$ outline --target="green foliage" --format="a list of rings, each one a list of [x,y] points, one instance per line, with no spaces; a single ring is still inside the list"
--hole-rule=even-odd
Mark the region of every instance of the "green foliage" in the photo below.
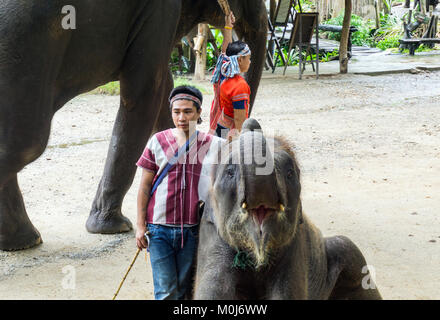
[[[113,81],[115,82],[110,82],[104,85],[99,87],[91,92],[91,93],[96,94],[100,94],[107,95],[116,96],[120,94],[120,88],[119,81]]]
[[[352,41],[353,45],[364,46],[369,44],[370,30],[369,23],[365,21],[360,17],[352,13],[351,20],[351,26],[355,26],[358,30],[352,34]],[[324,24],[342,26],[343,22],[344,15],[343,13],[338,16],[326,21],[322,23]],[[331,32],[327,31],[321,33],[327,35],[329,39],[333,40],[340,41],[341,36],[341,32]]]
[[[399,47],[399,42],[398,40],[402,38],[403,31],[402,22],[394,15],[384,14],[380,14],[379,29],[376,29],[374,21],[369,20],[365,21],[360,17],[353,14],[351,20],[351,25],[357,27],[358,31],[352,34],[352,41],[353,45],[359,45],[364,46],[377,47],[383,50],[390,48],[395,48]],[[343,13],[337,17],[331,19],[324,22],[324,24],[337,25],[342,25],[343,19]],[[340,41],[340,33],[328,32],[322,33],[327,35],[329,39]]]
[[[327,62],[331,60],[331,58],[336,56],[339,54],[339,50],[335,49],[334,51],[330,52],[325,52],[324,50],[320,50],[319,53],[319,61],[322,62]],[[290,66],[295,66],[299,64],[299,52],[293,49],[292,48],[291,54],[287,63],[289,67]],[[312,53],[312,54],[306,57],[306,53],[302,51],[302,60],[305,61],[316,61],[316,53]],[[277,67],[282,67],[283,65],[282,61],[278,54],[278,52],[276,52],[274,57],[278,57],[277,63]],[[285,57],[287,57],[287,49],[282,47],[282,51]]]
[[[186,74],[186,73],[190,72],[191,67],[191,61],[189,61],[187,57],[179,57],[178,49],[174,49],[171,56],[170,62],[170,66],[172,73],[176,75],[180,74],[179,65],[179,61],[182,65],[182,74]],[[220,54],[215,50],[215,47],[209,42],[207,46],[207,70],[209,71],[213,70],[216,64],[217,60],[216,54]],[[209,32],[212,32],[214,36],[217,48],[220,50],[223,42],[223,35],[219,29],[213,29]],[[187,46],[189,45],[184,39],[184,45]],[[180,58],[182,61],[180,62]]]
[[[184,85],[191,85],[189,80],[187,78],[181,77],[177,77],[175,78],[174,79],[174,87],[176,87]]]
[[[214,46],[210,43],[209,42],[207,49],[207,70],[210,71],[214,69],[217,62],[217,59],[215,54],[219,55],[219,51],[216,54]],[[223,36],[220,30],[215,28],[213,34],[215,39],[216,45],[219,50],[221,50],[222,45],[223,41]]]
[[[309,12],[316,11],[316,7],[315,2],[314,0],[301,0],[301,4],[302,12]],[[298,3],[295,7],[295,10],[298,12],[300,12]]]
[[[182,77],[175,77],[174,80],[174,87],[177,87],[183,85],[188,85],[193,86],[197,88],[204,94],[210,94],[210,90],[206,90],[208,89],[204,87],[197,84],[192,83],[190,79]]]
[[[327,52],[322,54],[322,57],[320,57],[320,61],[323,62],[327,62],[332,60],[330,59],[339,55],[339,51],[340,50],[336,49],[331,52]]]
[[[388,12],[391,12],[392,8],[392,4],[393,0],[383,0],[383,4],[384,4]]]
[[[176,74],[180,73],[180,62],[182,65],[182,73],[186,73],[190,71],[190,66],[188,62],[184,57],[183,61],[180,61],[180,58],[179,53],[177,48],[175,48],[172,53],[171,56],[169,64],[172,74]]]
[[[383,50],[390,48],[397,47],[399,46],[398,39],[402,37],[403,32],[403,28],[401,23],[396,16],[392,15],[385,14],[380,16],[380,26],[378,30],[373,30],[372,35],[372,45],[378,47]]]
[[[115,82],[110,82],[102,86],[101,86],[90,92],[92,94],[100,94],[107,95],[116,96],[120,95],[120,85],[119,81],[113,81]],[[200,90],[203,94],[208,94],[210,91],[203,87],[197,84],[192,83],[189,79],[182,77],[178,77],[174,78],[174,86],[176,87],[182,85],[190,85],[194,86]]]
[[[400,38],[401,40],[401,36],[399,35],[393,35],[395,36],[386,37],[376,43],[376,47],[382,50],[385,50],[389,48],[398,48],[400,44],[399,41]]]
[[[416,52],[427,52],[435,50],[435,49],[432,48],[427,45],[423,44],[420,46],[418,46],[420,47],[416,49]]]
[[[437,49],[429,48],[431,47],[422,44],[414,51],[417,52],[427,52],[432,51]],[[391,52],[396,53],[400,53],[398,52],[405,54],[409,54],[409,49],[406,49],[400,50],[396,48],[394,49],[392,49]]]

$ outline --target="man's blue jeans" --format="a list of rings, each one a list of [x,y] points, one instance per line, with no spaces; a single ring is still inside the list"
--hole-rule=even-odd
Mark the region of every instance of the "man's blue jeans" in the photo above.
[[[184,299],[186,291],[190,289],[192,279],[191,278],[193,265],[197,248],[198,234],[198,226],[183,228],[183,248],[181,248],[182,237],[181,227],[172,227],[153,224],[148,224],[148,229],[150,233],[150,245],[149,250],[153,276],[155,300],[161,300],[168,299],[173,300]]]

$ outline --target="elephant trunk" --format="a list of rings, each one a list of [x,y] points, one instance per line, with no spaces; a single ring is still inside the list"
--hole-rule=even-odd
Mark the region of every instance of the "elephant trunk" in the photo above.
[[[278,190],[277,177],[273,165],[273,155],[267,146],[267,142],[261,131],[246,131],[240,135],[240,151],[241,155],[240,160],[241,174],[242,196],[243,202],[241,207],[253,215],[256,221],[261,225],[265,217],[279,210],[281,202],[280,196]],[[272,168],[265,172],[262,168]]]

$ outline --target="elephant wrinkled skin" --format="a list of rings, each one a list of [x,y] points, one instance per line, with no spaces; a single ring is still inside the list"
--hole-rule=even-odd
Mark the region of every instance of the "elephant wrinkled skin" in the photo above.
[[[59,0],[46,1],[30,0],[25,1],[1,0],[0,5],[0,250],[15,250],[32,247],[42,241],[39,233],[28,218],[17,180],[17,173],[41,155],[46,147],[50,133],[51,121],[55,112],[71,99],[110,81],[119,80],[121,88],[120,106],[114,126],[103,174],[86,225],[88,231],[94,233],[113,233],[130,231],[132,223],[121,213],[122,201],[132,182],[136,171],[135,163],[151,134],[172,126],[166,99],[173,85],[168,63],[175,42],[200,22],[207,22],[222,28],[224,24],[224,16],[216,0],[73,0],[66,2]],[[253,69],[248,72],[247,78],[253,91],[252,102],[255,97],[264,61],[266,29],[265,10],[263,0],[228,0],[237,18],[237,31],[250,45],[253,52]],[[76,29],[64,29],[62,23],[65,14],[62,9],[68,5],[74,7],[76,14]]]
[[[373,279],[366,278],[367,264],[362,254],[353,242],[343,236],[324,238],[319,230],[303,213],[300,196],[301,191],[300,172],[294,153],[286,140],[280,137],[271,138],[263,136],[259,123],[252,119],[247,119],[244,124],[240,138],[230,143],[223,159],[228,159],[217,165],[213,171],[210,201],[205,204],[205,211],[201,220],[194,292],[194,299],[381,299],[380,292],[376,289]],[[251,162],[245,156],[253,153],[249,146],[261,146],[262,153],[256,152]],[[269,163],[273,163],[272,170],[262,174],[257,171]],[[264,155],[265,162],[256,160],[258,154]]]

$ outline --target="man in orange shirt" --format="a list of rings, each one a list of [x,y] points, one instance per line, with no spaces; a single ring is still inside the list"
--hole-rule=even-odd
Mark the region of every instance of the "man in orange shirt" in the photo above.
[[[250,88],[246,81],[240,74],[248,71],[251,63],[251,52],[248,45],[241,41],[232,42],[232,28],[235,19],[232,13],[225,18],[226,25],[223,31],[224,39],[222,49],[222,53],[219,57],[212,81],[214,83],[215,97],[211,108],[210,121],[210,126],[211,132],[215,132],[219,136],[226,136],[230,139],[239,134],[243,123],[248,117],[249,104],[250,98]]]

